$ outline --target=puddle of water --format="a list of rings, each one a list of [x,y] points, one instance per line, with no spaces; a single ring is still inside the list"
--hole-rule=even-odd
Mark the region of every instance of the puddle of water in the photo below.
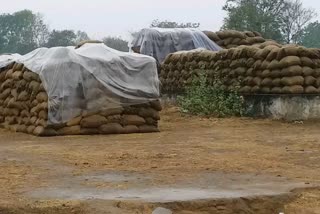
[[[70,185],[70,183],[62,187],[54,187],[34,190],[28,193],[29,196],[37,198],[76,200],[98,199],[107,200],[140,200],[148,202],[161,202],[184,201],[207,199],[236,198],[263,195],[277,195],[286,193],[295,188],[305,187],[304,183],[295,183],[289,182],[285,179],[274,178],[271,181],[269,177],[252,177],[252,175],[230,175],[213,174],[201,177],[206,179],[186,185],[177,185],[170,187],[166,186],[160,187],[155,187],[142,181],[137,187],[123,190],[108,188],[85,187],[85,186],[77,184]],[[118,182],[130,180],[135,183],[139,176],[127,174],[113,173],[107,173],[107,174],[80,176],[82,179],[84,178],[95,181]],[[200,183],[206,184],[206,188],[201,188],[196,185]]]
[[[139,179],[141,180],[142,178],[137,175],[135,175],[127,173],[114,173],[110,172],[110,173],[99,174],[93,175],[88,175],[78,177],[81,178],[85,180],[95,181],[104,182],[118,182],[129,181],[133,181]],[[146,175],[145,177],[144,175],[143,179],[147,179]]]
[[[52,199],[58,197],[59,199],[74,200],[100,199],[107,200],[115,200],[119,199],[128,200],[137,200],[137,199],[149,202],[160,202],[181,201],[185,201],[201,199],[218,198],[227,198],[244,197],[255,193],[248,194],[250,193],[243,191],[235,191],[219,190],[207,189],[209,190],[201,189],[193,189],[161,188],[140,189],[120,190],[97,190],[88,188],[84,189],[64,189],[56,188],[54,189],[45,189],[36,191],[31,194],[31,196],[39,196]],[[273,194],[273,191],[267,191],[263,193],[267,194],[265,195]]]

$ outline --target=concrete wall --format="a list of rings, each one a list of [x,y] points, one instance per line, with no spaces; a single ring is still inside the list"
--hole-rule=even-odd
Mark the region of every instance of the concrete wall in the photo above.
[[[251,117],[267,118],[283,120],[291,121],[295,121],[315,119],[320,119],[320,96],[314,95],[251,95],[247,96],[244,96],[245,104],[245,111],[244,116]],[[161,101],[163,106],[173,105],[177,105],[177,95],[170,95],[166,94],[161,96]]]
[[[290,121],[304,120],[313,119],[320,119],[320,96],[313,95],[305,96],[302,95],[298,96],[286,95],[272,96],[262,95],[256,96],[245,96],[245,100],[246,110],[245,116],[258,117],[270,118],[275,119],[282,119]]]

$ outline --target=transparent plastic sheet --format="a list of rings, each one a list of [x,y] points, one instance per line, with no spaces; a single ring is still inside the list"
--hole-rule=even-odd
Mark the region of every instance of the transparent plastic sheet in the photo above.
[[[159,82],[156,65],[156,61],[151,57],[138,54],[121,52],[110,48],[102,44],[86,44],[77,50],[72,47],[41,48],[27,54],[16,60],[19,63],[23,63],[25,67],[39,75],[41,80],[48,95],[48,124],[55,124],[64,123],[84,112],[92,112],[117,108],[122,106],[145,103],[159,98]]]
[[[195,49],[202,48],[213,51],[218,51],[223,49],[209,39],[202,31],[195,29],[169,29],[151,28],[149,29],[143,29],[138,33],[137,33],[129,46],[135,48],[139,48],[141,54],[143,54],[154,57],[158,62],[162,63],[167,55],[178,51],[187,50],[191,50]]]
[[[4,55],[0,55],[0,68],[6,67],[8,65],[21,57],[21,55],[19,54],[2,54]]]

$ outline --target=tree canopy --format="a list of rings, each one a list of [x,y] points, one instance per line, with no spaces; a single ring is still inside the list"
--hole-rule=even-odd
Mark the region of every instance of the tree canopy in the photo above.
[[[129,51],[128,42],[124,40],[120,37],[107,37],[103,38],[103,40],[104,44],[111,48],[121,51],[127,52]]]
[[[300,0],[227,0],[223,8],[227,12],[227,16],[224,21],[223,29],[231,29],[243,31],[243,30],[258,31],[266,38],[275,40],[279,42],[290,43],[297,43],[303,34],[303,29],[315,16],[315,12],[311,9],[304,8]]]
[[[90,38],[86,32],[78,30],[76,34],[76,36],[75,43],[77,44],[81,42],[81,41],[90,40]]]
[[[46,47],[63,46],[67,46],[74,45],[78,42],[90,39],[86,32],[81,31],[77,31],[76,33],[72,30],[54,30],[50,31],[48,25],[44,22],[43,18],[40,14],[36,14],[29,10],[24,10],[9,14],[0,14],[0,53],[16,53],[25,54],[39,47],[45,46]]]
[[[247,30],[260,32],[265,38],[275,40],[282,43],[293,43],[302,44],[308,47],[320,47],[317,36],[320,34],[320,26],[319,22],[311,22],[316,15],[313,9],[304,8],[300,0],[227,0],[223,8],[227,13],[222,29]],[[16,53],[25,54],[39,47],[69,46],[75,45],[84,40],[91,40],[86,32],[79,30],[64,29],[60,30],[55,29],[51,30],[44,20],[41,14],[33,12],[29,10],[23,10],[10,14],[8,13],[0,14],[0,54],[5,53]],[[181,23],[173,21],[154,19],[149,27],[168,28],[199,28],[201,24],[191,22]],[[128,51],[128,42],[119,37],[112,37],[108,36],[103,38],[103,42],[110,47],[122,51]]]
[[[61,31],[57,30],[53,30],[50,34],[46,45],[47,47],[62,46],[72,46],[76,44],[76,39],[77,37],[74,31],[72,30],[63,30]]]
[[[320,41],[319,37],[320,33],[320,24],[318,21],[310,23],[304,30],[304,33],[301,39],[301,44],[305,46],[305,47],[312,48],[320,48]]]
[[[4,14],[0,15],[0,53],[19,53],[24,54],[31,51],[36,48],[44,44],[47,38],[49,33],[48,28],[44,23],[42,18],[39,14],[35,14],[29,10],[24,10],[11,14]]]

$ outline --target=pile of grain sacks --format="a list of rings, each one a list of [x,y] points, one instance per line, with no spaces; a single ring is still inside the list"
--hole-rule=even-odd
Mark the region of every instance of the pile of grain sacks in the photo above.
[[[233,30],[227,30],[223,31],[214,32],[210,31],[204,31],[205,34],[213,41],[221,47],[225,49],[228,49],[237,47],[243,45],[249,45],[249,46],[263,43],[267,41],[265,38],[263,38],[261,34],[257,32],[246,31],[242,32]]]
[[[110,58],[115,52],[101,44],[88,44],[76,50],[85,49],[78,52],[70,48],[45,49],[37,50],[23,57],[15,62],[11,62],[0,69],[0,123],[1,127],[14,131],[27,133],[39,136],[94,134],[122,134],[155,132],[159,131],[158,127],[159,113],[161,107],[158,97],[158,80],[155,61],[151,57],[142,56],[134,60],[140,61],[140,66],[144,66],[150,70],[138,70],[137,75],[130,73],[139,82],[147,82],[142,88],[153,84],[154,88],[143,91],[134,85],[132,87],[126,82],[131,79],[120,69],[127,69],[132,72],[129,67],[131,61],[121,62],[116,56],[111,62],[121,67],[114,71],[122,74],[112,79],[113,71],[104,68],[103,63],[109,64],[110,61],[102,61],[107,58],[101,52],[106,52]],[[110,83],[104,82],[102,77],[106,77],[106,81],[115,81],[116,88]],[[97,61],[98,53],[102,60]],[[144,77],[143,72],[150,74]],[[39,59],[45,59],[41,64]],[[119,58],[125,58],[125,54]],[[90,65],[94,66],[91,71]],[[74,58],[67,58],[74,55]],[[46,63],[51,60],[51,64]]]
[[[292,45],[282,46],[268,42],[253,46],[240,46],[237,48],[226,49],[218,52],[202,51],[184,52],[178,52],[167,57],[163,64],[160,79],[162,83],[162,91],[165,93],[176,93],[181,91],[202,73],[207,76],[209,84],[215,84],[218,79],[226,89],[235,89],[244,94],[316,94],[320,93],[320,53],[318,49],[309,49]]]

